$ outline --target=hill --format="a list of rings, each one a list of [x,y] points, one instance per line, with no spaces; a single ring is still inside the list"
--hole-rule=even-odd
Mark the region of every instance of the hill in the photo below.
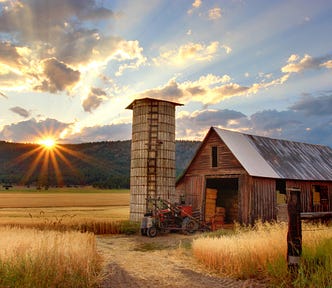
[[[130,153],[131,141],[111,141],[75,144],[57,145],[56,149],[50,150],[42,149],[40,145],[34,144],[11,143],[0,141],[0,181],[3,185],[8,184],[15,184],[34,185],[42,187],[68,185],[91,185],[103,188],[129,188],[130,176]],[[198,141],[176,141],[176,173],[178,177],[186,167],[193,156],[200,142]]]

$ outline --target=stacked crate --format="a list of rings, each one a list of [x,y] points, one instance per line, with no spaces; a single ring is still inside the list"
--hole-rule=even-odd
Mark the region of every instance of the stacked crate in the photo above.
[[[207,188],[206,191],[206,198],[205,213],[205,217],[206,221],[210,221],[211,218],[214,217],[216,210],[216,209],[217,189]]]
[[[214,216],[212,220],[211,227],[212,225],[211,229],[214,231],[222,228],[224,224],[225,215],[226,213],[226,209],[223,207],[216,207],[216,211]]]

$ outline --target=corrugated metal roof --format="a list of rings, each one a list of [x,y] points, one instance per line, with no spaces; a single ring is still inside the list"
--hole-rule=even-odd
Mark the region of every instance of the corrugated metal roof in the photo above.
[[[287,179],[302,180],[311,180],[332,181],[332,148],[325,146],[296,142],[246,134],[212,127],[229,148],[247,172],[252,176]]]
[[[257,150],[252,143],[248,137],[244,134],[222,129],[214,128],[214,129],[219,136],[228,147],[234,155],[244,168],[250,175],[255,176],[274,178],[279,178],[279,176],[272,168]]]

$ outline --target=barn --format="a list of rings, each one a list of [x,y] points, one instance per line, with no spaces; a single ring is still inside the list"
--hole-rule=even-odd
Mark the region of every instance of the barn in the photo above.
[[[191,204],[193,208],[201,211],[202,218],[207,221],[215,212],[223,211],[225,223],[232,223],[236,221],[243,224],[251,224],[260,219],[266,221],[282,219],[287,211],[286,200],[287,191],[292,188],[299,188],[301,192],[301,198],[302,212],[319,212],[332,211],[332,151],[330,147],[270,138],[252,135],[211,127],[187,168],[176,182],[176,195],[185,199],[186,203]]]

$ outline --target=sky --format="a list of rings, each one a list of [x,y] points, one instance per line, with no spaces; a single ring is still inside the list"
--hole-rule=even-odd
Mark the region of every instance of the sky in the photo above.
[[[133,100],[148,97],[181,103],[176,109],[176,139],[181,140],[202,140],[211,126],[262,136],[332,146],[332,0],[293,0],[277,1],[253,0],[103,0],[0,0],[0,140],[27,143],[37,142],[46,135],[55,138],[58,143],[73,143],[126,140],[131,139],[132,110],[125,109]]]

